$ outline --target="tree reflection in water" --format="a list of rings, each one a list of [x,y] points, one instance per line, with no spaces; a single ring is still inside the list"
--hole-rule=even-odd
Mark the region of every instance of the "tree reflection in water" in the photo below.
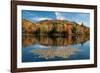
[[[82,51],[80,49],[76,48],[70,47],[70,45],[75,45],[80,44],[82,46],[85,42],[89,40],[89,35],[76,35],[78,36],[71,35],[64,37],[61,36],[57,37],[47,36],[43,36],[29,35],[23,35],[22,38],[23,36],[22,42],[22,46],[23,48],[33,45],[33,49],[29,50],[29,52],[35,54],[39,56],[36,58],[43,58],[47,60],[52,58],[59,57],[67,59],[68,58],[72,55],[77,54],[75,53]],[[37,44],[38,44],[39,47],[36,49],[34,49],[34,45]]]
[[[58,37],[44,36],[28,35],[23,35],[22,38],[23,36],[22,41],[22,46],[24,47],[34,44],[39,43],[37,44],[45,45],[49,45],[53,46],[51,45],[55,46],[53,45],[58,46],[66,46],[74,44],[81,44],[81,45],[85,42],[89,40],[89,35],[79,35],[73,36],[75,35],[69,35],[65,37],[58,36]]]

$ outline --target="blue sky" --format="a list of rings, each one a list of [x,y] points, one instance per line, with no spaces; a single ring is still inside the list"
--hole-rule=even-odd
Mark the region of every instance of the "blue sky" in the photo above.
[[[83,22],[84,24],[85,25],[89,27],[90,25],[90,14],[89,13],[85,13],[71,12],[61,12],[47,11],[36,11],[26,10],[22,10],[22,19],[26,19],[32,21],[33,22],[37,22],[43,20],[57,20],[55,19],[62,20],[67,20],[76,22],[80,24]]]

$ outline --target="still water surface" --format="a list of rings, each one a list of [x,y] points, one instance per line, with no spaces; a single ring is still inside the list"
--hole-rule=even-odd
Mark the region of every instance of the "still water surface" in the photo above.
[[[22,62],[35,62],[50,61],[55,61],[70,60],[85,60],[90,58],[90,44],[89,37],[85,35],[81,35],[75,36],[70,35],[66,37],[58,37],[42,36],[27,35],[23,35],[22,38],[23,38],[22,41]]]

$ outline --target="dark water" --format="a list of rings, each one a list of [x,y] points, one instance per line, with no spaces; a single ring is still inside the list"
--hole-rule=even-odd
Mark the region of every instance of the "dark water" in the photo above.
[[[55,61],[70,60],[82,60],[89,59],[90,57],[90,45],[89,36],[87,35],[82,35],[74,36],[70,35],[66,37],[58,37],[42,36],[26,35],[21,36],[23,37],[22,42],[23,47],[22,48],[22,62],[35,62],[50,61]]]

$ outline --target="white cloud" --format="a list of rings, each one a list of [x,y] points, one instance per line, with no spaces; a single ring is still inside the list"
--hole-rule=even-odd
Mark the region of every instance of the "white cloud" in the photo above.
[[[51,18],[39,18],[39,21],[44,20],[51,20]]]
[[[53,20],[51,18],[41,17],[36,17],[31,19],[34,21],[38,21],[47,20]]]
[[[62,20],[66,19],[63,14],[59,12],[55,12],[56,18],[56,19],[61,20]]]

